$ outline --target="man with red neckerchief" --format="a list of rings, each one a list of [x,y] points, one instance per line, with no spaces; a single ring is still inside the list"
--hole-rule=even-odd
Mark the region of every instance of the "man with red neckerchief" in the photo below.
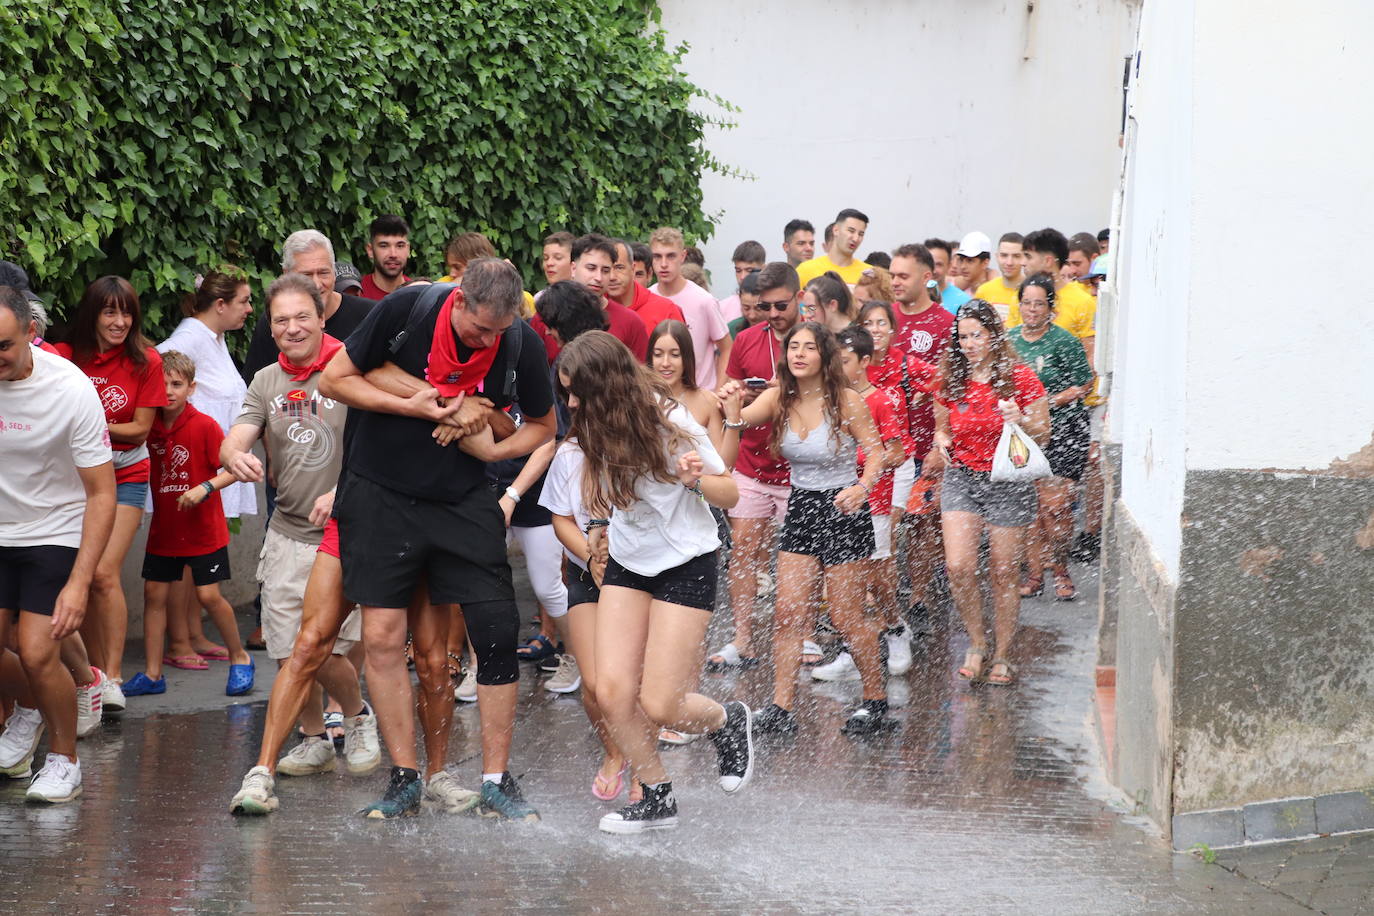
[[[632,253],[627,242],[612,239],[617,253],[604,293],[607,300],[617,303],[635,313],[644,324],[646,332],[651,335],[656,327],[663,321],[670,319],[686,323],[681,309],[669,299],[652,292],[634,279],[634,265]]]

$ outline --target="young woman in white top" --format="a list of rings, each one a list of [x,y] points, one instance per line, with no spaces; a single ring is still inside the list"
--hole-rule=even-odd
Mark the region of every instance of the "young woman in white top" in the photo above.
[[[717,748],[721,788],[730,793],[742,788],[753,774],[749,708],[736,700],[724,705],[691,691],[701,665],[706,631],[715,602],[718,536],[707,502],[729,508],[738,498],[737,488],[706,432],[619,340],[602,331],[579,334],[562,352],[557,366],[559,387],[573,412],[569,438],[577,440],[585,457],[580,491],[588,513],[593,552],[604,537],[607,558],[596,615],[594,649],[596,697],[615,745],[623,752],[643,789],[643,799],[601,819],[600,828],[609,833],[633,833],[676,826],[677,812],[671,784],[656,749],[660,725],[691,733],[707,733]]]

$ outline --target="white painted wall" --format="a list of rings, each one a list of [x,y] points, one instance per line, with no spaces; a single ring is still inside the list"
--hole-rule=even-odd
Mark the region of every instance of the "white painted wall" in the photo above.
[[[660,0],[669,40],[690,42],[685,67],[696,84],[740,106],[737,129],[710,131],[708,146],[722,161],[758,177],[752,181],[710,175],[703,182],[706,210],[722,214],[715,237],[704,246],[720,297],[734,292],[729,255],[738,242],[753,238],[779,257],[782,226],[793,217],[807,218],[821,231],[842,207],[858,207],[873,218],[863,252],[938,235],[952,238],[977,228],[991,235],[1055,225],[1068,233],[1105,227],[1117,175],[1123,57],[1132,53],[1134,0],[1035,0],[1032,15],[1025,0],[797,0],[742,4],[720,0]]]

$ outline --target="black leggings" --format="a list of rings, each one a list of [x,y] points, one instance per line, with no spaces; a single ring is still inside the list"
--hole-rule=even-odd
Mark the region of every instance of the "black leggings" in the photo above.
[[[468,638],[477,659],[477,682],[482,685],[503,685],[517,682],[519,678],[519,665],[517,653],[519,624],[519,611],[514,601],[506,599],[461,604]]]

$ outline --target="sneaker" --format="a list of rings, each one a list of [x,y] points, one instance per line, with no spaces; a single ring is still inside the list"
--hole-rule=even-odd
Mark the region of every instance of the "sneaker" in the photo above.
[[[752,724],[753,730],[766,733],[787,734],[795,734],[798,726],[795,717],[791,711],[782,708],[773,702],[752,716]]]
[[[102,693],[102,700],[103,714],[122,713],[126,708],[125,696],[122,690],[122,680],[115,678],[107,678]]]
[[[159,695],[165,693],[167,689],[165,675],[155,680],[151,679],[143,672],[138,672],[122,686],[122,696],[127,697],[149,695]]]
[[[538,812],[525,800],[517,782],[509,772],[505,772],[499,784],[484,780],[481,789],[481,803],[480,812],[483,817],[499,818],[534,823],[540,820]]]
[[[416,771],[407,768],[393,767],[388,785],[381,800],[359,811],[368,819],[388,819],[415,816],[420,813],[423,784]]]
[[[760,571],[756,573],[756,597],[767,597],[773,595],[776,590],[775,582],[771,574],[766,571]]]
[[[90,684],[77,687],[77,737],[82,738],[87,736],[99,726],[103,710],[103,691],[104,683],[107,679],[99,668],[91,666],[94,678]]]
[[[462,787],[454,776],[446,771],[442,771],[429,778],[423,792],[422,805],[447,813],[463,813],[471,810],[479,804],[482,798],[481,793]]]
[[[562,660],[568,653],[558,653],[545,658],[536,664],[540,673],[551,675],[557,673],[562,663]]]
[[[345,733],[343,739],[343,755],[348,773],[355,775],[363,775],[371,772],[380,765],[381,759],[377,721],[375,715],[370,707],[366,706],[360,715],[344,718],[342,725]]]
[[[901,624],[897,627],[886,630],[883,637],[887,647],[887,666],[889,674],[898,676],[906,674],[910,669],[912,661],[911,639],[905,624]]]
[[[670,781],[654,786],[644,786],[642,799],[615,812],[606,814],[600,819],[599,828],[604,832],[624,835],[635,834],[654,829],[671,829],[677,827],[677,808]]]
[[[336,756],[332,741],[323,736],[306,736],[287,754],[278,762],[277,769],[278,773],[289,776],[307,776],[333,771],[336,766]]]
[[[44,766],[33,779],[26,793],[26,800],[56,804],[72,801],[82,793],[82,775],[79,761],[71,760],[62,755],[48,753]]]
[[[733,793],[743,788],[751,780],[753,769],[753,747],[750,709],[742,702],[732,701],[724,705],[728,718],[721,728],[708,734],[716,748],[719,762],[720,785],[725,792]]]
[[[277,810],[280,804],[274,793],[275,780],[269,770],[262,766],[253,766],[244,777],[239,792],[233,797],[230,807],[230,813],[236,815],[262,816]]]
[[[916,635],[925,635],[933,632],[933,624],[931,612],[923,602],[916,602],[909,608],[908,619],[910,623],[910,631]]]
[[[814,680],[827,681],[853,680],[859,678],[859,672],[848,650],[842,650],[832,662],[823,665],[819,665],[812,669],[811,676]]]
[[[850,716],[841,730],[846,735],[861,735],[874,733],[895,724],[887,717],[888,705],[887,700],[864,700],[860,705]]]
[[[575,658],[569,653],[564,653],[559,656],[560,662],[556,673],[544,685],[544,689],[559,694],[568,694],[576,691],[580,688],[582,681],[579,667]]]
[[[477,700],[477,687],[475,669],[469,668],[464,675],[463,679],[455,689],[454,694],[455,701],[470,703]]]
[[[344,728],[344,717],[342,711],[332,711],[324,713],[325,734],[329,736],[334,745],[336,752],[342,752],[344,748],[346,739],[346,731],[334,735],[332,730]]]
[[[16,704],[0,735],[0,776],[11,778],[28,778],[31,774],[31,764],[45,727],[42,717],[38,710],[26,708]]]

